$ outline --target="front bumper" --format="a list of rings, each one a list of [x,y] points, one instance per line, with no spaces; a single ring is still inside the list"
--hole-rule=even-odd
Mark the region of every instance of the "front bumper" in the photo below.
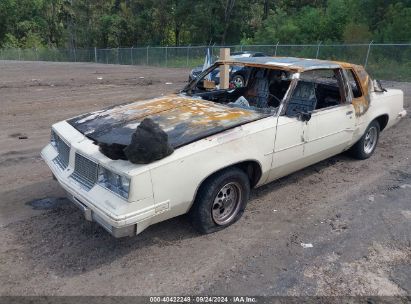
[[[132,236],[136,235],[137,228],[137,224],[127,226],[123,227],[114,227],[108,223],[94,211],[88,207],[77,198],[73,195],[67,191],[67,197],[72,202],[82,211],[84,215],[86,220],[90,221],[94,221],[96,222],[113,236],[116,238],[119,238],[128,236]]]
[[[107,190],[99,186],[95,186],[92,190],[87,191],[73,179],[69,177],[73,170],[70,166],[63,170],[52,160],[57,156],[57,152],[51,145],[47,145],[41,152],[42,157],[49,167],[53,174],[53,176],[67,193],[67,197],[83,212],[86,220],[87,220],[96,222],[116,238],[127,236],[132,236],[137,234],[137,223],[132,219],[122,216],[118,216],[114,214],[107,209],[104,209],[104,204],[130,204],[127,202],[120,202],[121,198]]]

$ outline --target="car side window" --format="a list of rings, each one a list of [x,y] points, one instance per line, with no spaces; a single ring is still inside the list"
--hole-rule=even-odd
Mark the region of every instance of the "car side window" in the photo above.
[[[288,103],[285,115],[290,117],[294,117],[301,113],[307,113],[311,112],[316,108],[317,100],[315,92],[315,83],[310,81],[299,80]]]
[[[346,69],[346,73],[348,77],[348,81],[349,81],[353,94],[353,98],[357,98],[362,96],[361,88],[358,81],[357,77],[355,75],[353,70],[351,69]]]
[[[242,88],[246,86],[248,81],[249,75],[249,68],[244,66],[236,65],[229,65],[229,89]],[[218,66],[212,70],[206,75],[201,79],[198,82],[196,86],[198,90],[203,91],[211,91],[220,90],[220,67]]]
[[[285,115],[293,117],[301,113],[308,113],[318,109],[322,109],[338,105],[342,103],[341,90],[339,83],[339,79],[338,70],[330,69],[322,69],[318,70],[314,70],[301,73],[300,77],[288,103]]]

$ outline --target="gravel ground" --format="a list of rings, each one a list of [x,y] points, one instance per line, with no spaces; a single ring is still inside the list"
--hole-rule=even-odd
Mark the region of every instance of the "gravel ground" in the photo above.
[[[356,161],[345,155],[339,155],[255,190],[242,220],[223,231],[206,236],[198,235],[189,225],[184,216],[155,225],[134,238],[114,239],[94,223],[86,222],[80,212],[65,199],[63,191],[51,178],[50,172],[39,156],[40,149],[49,141],[50,124],[72,116],[111,105],[160,95],[183,86],[189,70],[109,65],[0,61],[0,209],[1,241],[0,256],[0,295],[180,295],[184,294],[267,295],[411,295],[411,122],[410,115],[393,128],[383,132],[376,152],[370,160]],[[385,86],[403,89],[406,97],[405,107],[411,114],[411,83],[384,82]],[[313,248],[303,248],[300,243],[313,244]]]

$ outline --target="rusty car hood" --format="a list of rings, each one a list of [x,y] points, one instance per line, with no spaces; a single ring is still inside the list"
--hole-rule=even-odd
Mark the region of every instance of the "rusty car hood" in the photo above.
[[[170,95],[144,101],[137,101],[82,115],[68,120],[73,127],[98,144],[117,144],[126,146],[130,144],[132,135],[142,120],[147,117],[155,121],[168,135],[169,143],[174,149],[203,138],[240,125],[269,116],[270,114],[239,108],[231,107],[213,102],[182,95]]]

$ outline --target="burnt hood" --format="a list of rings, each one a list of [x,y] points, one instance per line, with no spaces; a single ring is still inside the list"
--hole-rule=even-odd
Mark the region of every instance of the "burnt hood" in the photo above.
[[[167,133],[170,146],[176,148],[233,127],[266,117],[268,113],[260,113],[256,111],[231,107],[213,102],[181,95],[172,95],[159,98],[129,103],[82,115],[68,120],[69,124],[97,144],[115,145],[126,146],[130,144],[133,133],[144,118],[150,118],[155,122]]]

